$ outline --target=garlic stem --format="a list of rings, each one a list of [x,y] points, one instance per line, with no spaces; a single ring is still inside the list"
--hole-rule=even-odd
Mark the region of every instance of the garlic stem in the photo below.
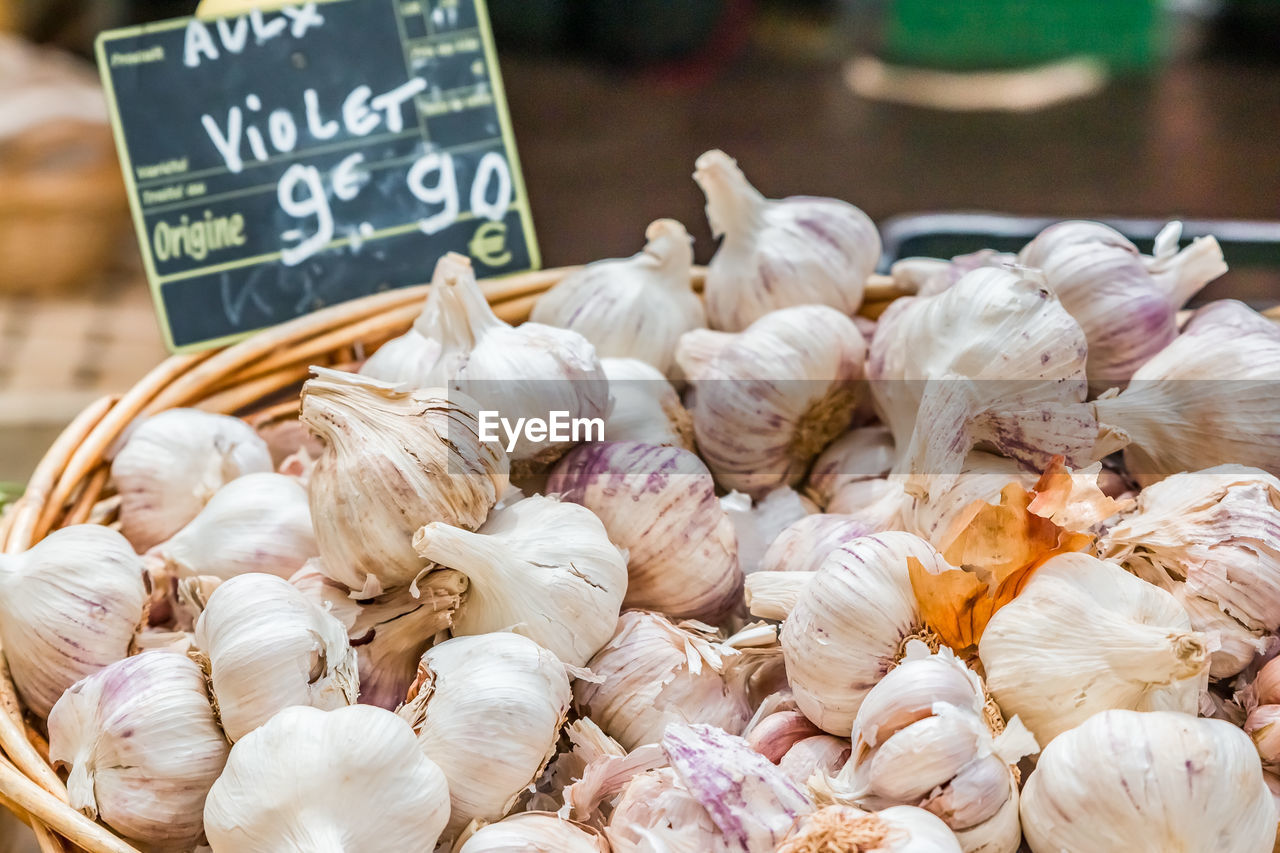
[[[1224,274],[1228,269],[1220,246],[1213,236],[1198,238],[1188,247],[1169,257],[1157,257],[1149,266],[1153,279],[1164,293],[1169,304],[1174,310],[1178,310],[1208,283]],[[1177,246],[1176,237],[1172,245]]]
[[[681,275],[681,271],[687,271],[692,264],[693,256],[691,240],[682,223],[669,219],[659,219],[651,223],[645,231],[646,244],[643,251],[661,274],[656,279],[661,286],[676,293],[689,293],[688,275]]]
[[[441,306],[440,317],[442,321],[438,331],[441,341],[446,347],[461,346],[471,350],[489,329],[505,325],[493,312],[481,289],[475,281],[469,258],[455,253],[447,253],[437,264],[434,287],[440,288]]]
[[[752,616],[783,621],[794,608],[800,595],[817,572],[791,571],[761,571],[745,576],[745,603]]]
[[[706,212],[714,238],[724,236],[728,242],[747,237],[763,225],[763,215],[766,199],[758,190],[749,183],[735,160],[720,150],[707,151],[696,160],[694,178],[707,196]]]

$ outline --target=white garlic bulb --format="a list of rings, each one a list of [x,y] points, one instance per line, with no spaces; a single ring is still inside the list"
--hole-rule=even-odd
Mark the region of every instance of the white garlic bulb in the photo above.
[[[777,538],[794,523],[817,512],[817,504],[789,486],[781,486],[771,490],[756,502],[749,495],[734,491],[721,498],[721,503],[734,526],[738,545],[739,564],[745,575],[761,570],[765,554]]]
[[[447,779],[452,808],[444,837],[455,837],[473,818],[492,822],[505,816],[521,792],[540,775],[553,753],[570,705],[569,676],[563,663],[531,640],[517,634],[502,632],[453,638],[428,650],[422,658],[419,686],[399,713],[417,729],[419,749],[441,767]]]
[[[853,429],[836,439],[816,459],[806,481],[805,492],[821,506],[825,507],[837,493],[848,484],[887,477],[894,466],[897,456],[892,434],[886,426],[875,425]]]
[[[623,612],[613,639],[586,665],[602,681],[580,680],[575,683],[575,704],[627,750],[660,740],[669,722],[708,722],[734,734],[742,731],[752,714],[746,688],[752,665],[739,651],[722,644],[714,634],[691,625],[677,626],[658,614],[639,611]]]
[[[804,586],[783,625],[781,640],[787,672],[800,711],[825,731],[841,736],[849,736],[859,707],[871,688],[892,668],[901,653],[905,639],[922,628],[908,570],[908,560],[914,558],[927,567],[947,567],[939,554],[923,540],[904,532],[888,532],[859,537],[832,551],[814,577]],[[757,592],[752,604],[753,612],[768,604]]]
[[[661,374],[672,375],[674,346],[683,332],[706,326],[705,310],[691,287],[692,239],[681,224],[675,220],[660,219],[647,226],[645,250],[629,258],[598,261],[570,273],[537,299],[530,316],[532,322],[573,330],[592,343],[600,357],[638,359],[655,367]]]
[[[195,517],[222,485],[243,474],[275,470],[267,445],[248,424],[238,418],[191,409],[173,409],[145,418],[131,429],[112,461],[111,476],[121,500],[120,513],[121,531],[140,553],[174,535]]]
[[[457,571],[436,569],[420,578],[413,587],[385,594],[375,599],[357,602],[349,598],[349,590],[326,577],[312,561],[288,580],[313,602],[328,609],[344,625],[358,661],[360,702],[393,710],[399,707],[415,679],[420,658],[438,634],[449,629],[468,586],[467,578]]]
[[[1028,274],[1007,269],[981,268],[964,275],[954,286],[934,296],[897,299],[880,318],[868,357],[867,374],[877,407],[891,431],[900,457],[898,470],[929,475],[954,473],[975,443],[987,444],[1035,469],[1044,470],[1054,455],[1063,454],[1071,465],[1090,463],[1098,430],[1084,402],[1086,394],[1086,335],[1052,292]]]
[[[427,524],[414,536],[413,545],[424,560],[462,572],[471,584],[453,620],[454,636],[511,630],[529,637],[571,666],[581,666],[612,637],[627,586],[626,557],[610,540],[604,525],[589,509],[536,494],[494,510],[476,533],[438,522]]]
[[[907,526],[904,517],[909,498],[905,490],[906,478],[897,476],[887,478],[863,480],[846,484],[833,494],[826,506],[826,512],[847,516],[877,532],[903,529]]]
[[[795,830],[778,849],[776,853],[823,853],[836,849],[843,853],[962,853],[962,849],[954,834],[939,818],[923,809],[910,806],[896,806],[873,812],[842,805],[828,805],[801,819]]]
[[[706,211],[713,235],[724,238],[707,270],[705,292],[708,319],[713,328],[738,332],[772,311],[796,305],[816,304],[830,306],[848,316],[860,308],[866,281],[880,260],[881,240],[874,224],[861,210],[845,202],[828,198],[797,196],[779,200],[767,200],[747,180],[735,161],[717,149],[699,156],[694,177],[706,196]]]
[[[357,593],[358,598],[370,598],[397,587],[408,585],[425,567],[412,545],[412,536],[425,524],[436,520],[471,530],[479,526],[508,485],[508,458],[499,443],[480,441],[477,403],[464,395],[429,389],[412,392],[365,377],[314,367],[314,376],[302,390],[302,419],[327,442],[313,472],[310,487],[311,514],[324,570]]]
[[[685,786],[674,769],[665,767],[634,775],[624,787],[605,831],[614,853],[655,853],[659,851],[682,853],[728,853],[730,849],[706,810]]]
[[[827,306],[801,305],[768,313],[736,336],[696,330],[682,337],[675,357],[695,389],[691,409],[697,446],[721,486],[759,497],[778,486],[799,484],[814,457],[848,428],[857,403],[866,347],[860,332],[848,317]],[[715,353],[705,360],[700,353],[705,345]]]
[[[234,746],[224,772],[211,789],[205,809],[205,828],[213,853],[310,853],[345,850],[366,853],[400,853],[432,850],[449,815],[449,792],[443,772],[419,750],[411,728],[397,716],[381,708],[359,705],[325,711],[309,707],[285,708]]]
[[[1280,326],[1238,301],[1221,299],[1197,310],[1176,339],[1135,371],[1128,388],[1117,396],[1102,396],[1093,404],[1098,420],[1115,430],[1122,441],[1132,441],[1125,449],[1125,468],[1131,477],[1144,486],[1175,473],[1200,470],[1221,464],[1244,464],[1280,476],[1280,407],[1276,406],[1275,380],[1280,377]]]
[[[1168,853],[1172,851],[1214,851],[1218,853],[1262,853],[1271,849],[1277,830],[1277,814],[1250,739],[1231,724],[1177,713],[1112,710],[1095,714],[1049,743],[1026,783],[1021,797],[1021,821],[1026,840],[1033,853],[1086,850],[1098,853]]]
[[[1209,282],[1227,271],[1220,246],[1213,237],[1201,237],[1179,253],[1180,222],[1169,223],[1156,239],[1156,257],[1143,257],[1130,241],[1114,229],[1097,222],[1069,221],[1049,226],[1019,252],[1019,263],[1040,270],[1066,309],[1080,323],[1088,340],[1088,376],[1095,391],[1125,384],[1137,368],[1171,342],[1177,334],[1176,312]]]
[[[983,249],[976,252],[953,257],[949,260],[924,257],[909,257],[893,262],[888,273],[898,290],[918,296],[932,296],[949,288],[967,273],[982,267],[1002,267],[1018,263],[1017,254],[1003,253],[990,249]]]
[[[149,550],[147,556],[160,562],[171,577],[200,575],[224,579],[249,572],[261,572],[287,578],[318,554],[306,489],[290,476],[273,473],[252,473],[234,479],[218,490],[196,517],[171,538]]]
[[[1187,608],[1194,629],[1204,631],[1216,630],[1242,640],[1238,649],[1233,643],[1214,653],[1212,676],[1225,677],[1238,673],[1262,647],[1262,633],[1280,630],[1280,479],[1261,470],[1237,465],[1223,465],[1192,473],[1176,474],[1147,487],[1139,495],[1136,509],[1110,528],[1099,543],[1099,553],[1176,595]],[[1238,624],[1234,629],[1226,623],[1233,620]]]
[[[408,334],[377,351],[360,370],[363,375],[419,388],[447,388],[475,399],[483,409],[495,411],[515,424],[517,418],[548,418],[550,412],[565,412],[568,419],[603,418],[609,409],[608,384],[592,344],[578,332],[530,322],[513,328],[493,314],[467,257],[450,252],[439,260],[424,310]],[[571,446],[571,442],[534,442],[522,433],[511,454],[512,462],[522,462],[531,470],[554,461]]]
[[[759,568],[760,572],[816,572],[829,554],[845,543],[874,531],[853,516],[832,514],[811,514],[802,517],[786,527],[774,538],[760,559]]]
[[[69,767],[67,786],[71,806],[93,818],[98,818],[119,833],[156,850],[189,850],[201,837],[206,794],[221,773],[230,747],[216,721],[199,665],[182,655],[157,650],[118,661],[73,685],[55,704],[49,716],[49,760]]]
[[[632,442],[585,444],[568,453],[553,469],[546,490],[591,510],[602,521],[611,541],[627,551],[628,581],[624,608],[656,609],[675,618],[696,618],[715,622],[736,607],[741,599],[742,580],[733,525],[715,494],[715,484],[708,469],[696,455],[681,448]]]
[[[482,827],[464,842],[457,853],[512,853],[517,850],[532,853],[609,853],[609,848],[602,835],[594,829],[560,818],[554,814],[535,812],[523,812]]]
[[[1111,709],[1170,710],[1195,715],[1199,694],[1208,681],[1209,639],[1192,630],[1188,616],[1170,594],[1127,573],[1117,565],[1080,553],[1056,554],[1037,569],[1019,595],[993,615],[980,639],[979,652],[989,689],[1006,715],[1018,715],[1042,745],[1099,711]]]
[[[64,691],[77,681],[126,656],[145,621],[148,596],[142,562],[124,536],[99,525],[75,525],[55,531],[24,553],[0,556],[0,638],[10,673],[26,709],[44,718]]]
[[[675,446],[690,450],[694,448],[692,419],[673,387],[657,369],[641,360],[625,358],[603,358],[601,362],[614,404],[604,424],[605,441],[638,441],[650,444]]]
[[[277,576],[251,573],[230,578],[214,591],[196,625],[194,643],[207,661],[212,691],[226,735],[233,743],[264,723],[281,709],[294,705],[305,705],[327,710],[354,703],[358,692],[358,668],[343,625],[324,609],[308,601],[298,589]]]

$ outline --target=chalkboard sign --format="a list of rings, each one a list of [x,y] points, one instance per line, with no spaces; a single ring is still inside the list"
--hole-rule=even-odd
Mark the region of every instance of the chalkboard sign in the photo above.
[[[448,250],[469,254],[482,278],[536,268],[539,258],[483,0],[324,0],[218,19],[181,19],[101,34],[96,48],[148,277],[169,349],[181,352],[225,344],[252,332],[334,303],[427,280],[436,259]]]

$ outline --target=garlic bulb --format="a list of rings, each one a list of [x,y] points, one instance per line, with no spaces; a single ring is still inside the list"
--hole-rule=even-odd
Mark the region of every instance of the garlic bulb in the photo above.
[[[692,240],[681,223],[670,219],[660,219],[647,226],[645,250],[629,258],[597,261],[567,275],[537,299],[530,316],[532,322],[573,330],[592,343],[600,357],[638,359],[653,366],[663,374],[672,375],[675,344],[684,332],[706,326],[705,310],[691,286]]]
[[[788,571],[803,572],[816,572],[831,552],[850,541],[873,532],[869,527],[861,523],[853,516],[829,514],[813,514],[804,516],[783,529],[772,541],[760,559],[759,568],[762,572]]]
[[[825,507],[837,493],[847,484],[886,477],[894,466],[897,456],[892,433],[884,426],[876,425],[853,429],[836,439],[816,459],[806,481],[806,493],[820,505]]]
[[[738,650],[721,644],[715,634],[698,630],[692,625],[677,626],[658,614],[639,611],[623,612],[613,639],[586,665],[602,681],[580,680],[575,683],[575,701],[579,709],[628,750],[660,740],[669,722],[711,723],[733,734],[741,731],[752,715],[746,688],[752,665]]]
[[[818,507],[810,500],[788,486],[781,486],[770,491],[759,500],[753,502],[749,496],[735,491],[721,498],[721,503],[734,526],[738,546],[739,564],[746,575],[760,570],[765,555],[772,544],[792,524],[816,512]]]
[[[1249,713],[1242,727],[1246,734],[1250,736],[1265,767],[1272,769],[1280,766],[1280,727],[1275,724],[1280,721],[1280,705],[1264,705],[1253,708]]]
[[[457,853],[511,853],[516,850],[531,853],[609,853],[609,846],[597,831],[548,813],[524,812],[484,826],[468,838]]]
[[[1185,250],[1177,251],[1182,223],[1170,222],[1156,239],[1156,257],[1144,258],[1130,241],[1113,229],[1098,222],[1068,221],[1049,226],[1019,252],[1019,263],[1041,270],[1048,285],[1083,329],[1088,341],[1088,377],[1096,392],[1125,384],[1137,368],[1171,342],[1177,334],[1176,312],[1209,282],[1227,271],[1220,246],[1213,237],[1201,237]]]
[[[834,775],[844,766],[851,754],[851,747],[848,740],[825,734],[821,734],[805,738],[795,743],[781,758],[777,763],[781,771],[799,785],[805,785],[816,774]]]
[[[223,582],[212,594],[195,628],[195,644],[206,660],[212,691],[227,738],[235,742],[267,721],[281,709],[294,705],[305,705],[327,710],[354,703],[358,692],[358,673],[355,655],[348,642],[345,628],[336,618],[308,600],[287,581],[273,575],[244,574]]]
[[[200,575],[225,579],[249,572],[261,572],[287,578],[317,553],[306,489],[290,476],[273,473],[253,473],[239,477],[220,488],[196,517],[172,537],[148,551],[148,557],[161,562],[164,571],[173,576]]]
[[[1023,756],[1039,751],[1035,740],[1015,716],[1006,729],[994,710],[989,710],[981,682],[946,646],[931,655],[923,642],[910,641],[902,662],[871,689],[859,710],[853,729],[853,755],[835,778],[823,782],[835,800],[871,809],[901,804],[919,806],[939,816],[955,832],[965,853],[1015,853],[1021,840],[1017,819],[1017,763]]]
[[[743,577],[738,565],[738,547],[731,521],[717,499],[711,474],[696,455],[680,448],[632,442],[614,442],[576,447],[555,466],[547,483],[547,491],[590,509],[603,523],[611,541],[627,551],[628,582],[623,607],[659,610],[675,618],[699,618],[715,622],[739,604]]]
[[[708,319],[713,328],[738,332],[772,311],[796,305],[817,304],[831,306],[847,316],[856,313],[861,304],[866,281],[880,260],[881,240],[874,224],[860,209],[836,199],[801,196],[768,201],[747,180],[735,161],[719,150],[711,150],[698,157],[694,177],[707,198],[706,211],[713,235],[724,238],[707,270],[705,292]]]
[[[1199,696],[1207,681],[1210,649],[1207,637],[1193,631],[1187,615],[1170,594],[1125,572],[1119,566],[1078,552],[1053,556],[1035,572],[1020,594],[993,615],[980,640],[979,651],[988,686],[1005,715],[1018,715],[1042,745],[1097,712],[1110,709],[1169,710],[1195,715]]]
[[[349,850],[364,853],[401,853],[412,850],[431,850],[445,826],[449,811],[449,792],[442,770],[420,753],[411,729],[404,721],[382,708],[360,705],[325,711],[307,706],[284,709],[233,747],[224,772],[211,789],[205,809],[205,828],[213,853],[305,853]]]
[[[614,546],[604,525],[590,510],[575,504],[535,495],[494,510],[476,533],[438,522],[427,524],[414,536],[413,545],[424,560],[462,572],[471,584],[453,620],[454,636],[511,630],[529,637],[569,665],[580,666],[610,640],[627,587],[626,555]]]
[[[314,376],[302,390],[302,418],[328,444],[313,473],[310,488],[311,513],[324,570],[365,599],[396,587],[408,585],[425,567],[412,545],[412,537],[421,526],[434,520],[469,529],[478,527],[508,485],[508,458],[498,443],[480,441],[477,404],[467,396],[435,390],[407,391],[365,377],[314,367]]]
[[[157,651],[118,661],[73,685],[55,704],[48,718],[50,761],[70,767],[67,787],[72,807],[102,821],[120,834],[158,850],[190,850],[201,836],[205,797],[226,763],[229,746],[214,716],[200,667],[183,655]]]
[[[951,830],[937,817],[922,809],[909,806],[895,806],[876,812],[867,812],[849,806],[828,805],[801,819],[796,829],[778,849],[776,853],[827,853],[834,850],[843,853],[961,853],[962,849]]]
[[[769,313],[735,336],[696,330],[682,337],[675,357],[694,387],[692,414],[696,441],[703,457],[720,485],[759,497],[778,486],[799,484],[814,456],[848,428],[858,397],[866,348],[860,332],[848,317],[826,306],[802,305]],[[716,335],[713,355],[705,359],[698,354]]]
[[[419,684],[400,714],[415,726],[420,750],[440,766],[447,778],[452,809],[444,837],[455,837],[473,818],[492,822],[505,816],[521,792],[539,775],[552,755],[570,704],[569,676],[563,663],[530,639],[510,632],[453,638],[428,650],[422,658]]]
[[[604,358],[601,362],[614,403],[604,425],[604,436],[606,441],[638,441],[650,444],[674,446],[694,450],[692,420],[675,390],[662,374],[650,364],[636,359],[620,358]]]
[[[845,515],[877,532],[903,529],[906,525],[904,514],[908,499],[905,489],[905,478],[896,476],[888,478],[865,480],[845,484],[833,494],[826,506],[826,513]]]
[[[1100,553],[1174,594],[1186,606],[1195,630],[1218,631],[1225,645],[1213,654],[1213,677],[1226,677],[1240,672],[1263,647],[1262,633],[1280,630],[1280,479],[1260,470],[1237,465],[1224,465],[1192,473],[1176,474],[1147,487],[1139,495],[1136,510],[1111,527],[1099,544]],[[1226,641],[1237,637],[1238,644]]]
[[[706,810],[685,786],[674,769],[666,767],[634,775],[623,789],[605,832],[614,853],[655,853],[659,851],[674,853],[729,853],[730,849]]]
[[[808,793],[741,739],[713,726],[672,723],[666,730],[661,743],[665,754],[684,785],[707,812],[731,850],[740,850],[746,853],[772,853],[789,833],[798,819],[812,811],[814,807]]]
[[[913,558],[928,566],[945,564],[935,550],[922,540],[905,532],[888,532],[859,537],[831,552],[816,575],[801,590],[783,625],[781,640],[787,672],[799,710],[826,732],[848,737],[860,705],[875,683],[891,669],[900,654],[904,640],[922,628],[908,570],[908,560]],[[752,603],[753,614],[769,603],[758,592]]]
[[[1017,254],[1003,253],[990,249],[983,249],[976,252],[953,257],[949,260],[923,257],[911,257],[898,260],[891,265],[889,274],[900,291],[919,296],[931,296],[946,290],[967,273],[983,267],[1002,267],[1018,263]]]
[[[247,423],[237,418],[190,409],[172,409],[150,416],[133,427],[111,462],[111,476],[121,500],[120,513],[121,531],[140,553],[172,536],[193,519],[222,485],[243,474],[275,470],[266,444]]]
[[[438,634],[449,629],[468,586],[467,578],[457,571],[437,570],[424,575],[412,589],[407,588],[362,602],[352,600],[347,589],[328,579],[312,562],[289,579],[314,604],[327,608],[344,626],[358,662],[360,692],[359,702],[394,710],[401,704],[415,679],[420,658]]]
[[[953,287],[934,296],[897,299],[881,317],[868,355],[867,372],[874,398],[900,453],[900,471],[928,475],[954,473],[975,443],[987,444],[1037,470],[1044,469],[1054,455],[1064,455],[1070,465],[1091,463],[1098,428],[1083,405],[1087,391],[1085,370],[1087,350],[1084,332],[1051,291],[1024,274],[1006,269],[982,268],[964,275]]]
[[[578,332],[530,322],[514,328],[499,319],[493,312],[477,282],[469,258],[450,252],[438,261],[426,305],[410,332],[376,352],[360,370],[363,375],[388,382],[405,383],[417,388],[444,387],[475,399],[482,409],[495,411],[515,424],[517,418],[547,418],[551,412],[564,412],[569,419],[605,417],[609,406],[608,384],[592,344]],[[523,433],[514,446],[512,461],[535,467],[553,462],[572,445],[566,442],[533,442]]]
[[[1228,723],[1175,713],[1110,710],[1092,716],[1048,745],[1022,791],[1021,820],[1027,843],[1034,853],[1085,850],[1101,853],[1167,853],[1171,851],[1214,851],[1218,853],[1258,853],[1272,849],[1278,819],[1257,758],[1247,736]]]
[[[141,559],[121,534],[98,525],[75,525],[55,531],[24,553],[0,556],[0,637],[10,674],[26,709],[44,718],[64,691],[77,681],[130,654],[132,644],[145,621],[148,596]]]
[[[1125,467],[1130,476],[1144,486],[1175,473],[1200,470],[1221,464],[1244,464],[1280,476],[1280,410],[1275,403],[1275,380],[1280,377],[1280,326],[1243,304],[1232,300],[1220,300],[1198,309],[1185,326],[1181,334],[1134,373],[1128,389],[1116,396],[1099,398],[1093,405],[1099,420],[1133,443],[1125,447]]]

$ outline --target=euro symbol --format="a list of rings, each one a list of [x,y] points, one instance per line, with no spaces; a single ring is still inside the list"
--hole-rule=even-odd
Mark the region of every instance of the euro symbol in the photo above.
[[[470,255],[479,262],[490,267],[497,267],[509,263],[512,259],[512,255],[505,245],[506,225],[502,222],[487,222],[476,230],[468,246]]]

